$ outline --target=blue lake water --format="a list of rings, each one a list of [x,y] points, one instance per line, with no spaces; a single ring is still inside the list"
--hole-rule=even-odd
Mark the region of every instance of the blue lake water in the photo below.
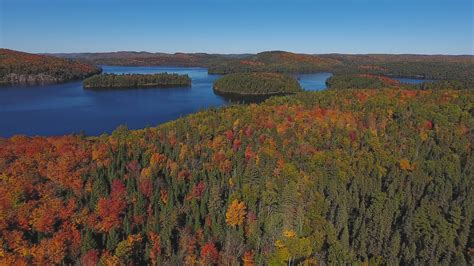
[[[421,84],[421,83],[433,81],[434,80],[423,79],[407,78],[395,78],[393,79],[397,80],[402,83],[409,84]]]
[[[154,126],[206,108],[226,105],[227,101],[223,98],[214,94],[212,88],[213,83],[219,75],[208,75],[206,68],[144,67],[129,67],[103,66],[104,73],[149,73],[170,72],[189,75],[192,79],[192,87],[188,88],[156,89],[140,89],[99,91],[83,90],[81,81],[54,85],[22,87],[0,87],[0,136],[7,137],[18,134],[31,135],[43,135],[48,136],[84,132],[88,135],[95,135],[112,132],[117,126],[125,124],[131,129],[143,128],[147,126]],[[326,88],[325,81],[332,74],[326,73],[306,75],[298,75],[302,87],[308,90],[320,90]]]
[[[306,90],[322,90],[327,88],[326,83],[325,83],[327,79],[331,77],[333,75],[330,73],[318,73],[316,74],[303,74],[297,75],[297,77],[299,81],[301,86]]]

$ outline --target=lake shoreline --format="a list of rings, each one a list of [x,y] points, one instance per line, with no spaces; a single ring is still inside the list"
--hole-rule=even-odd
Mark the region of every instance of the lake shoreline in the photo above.
[[[234,102],[256,103],[278,95],[255,96],[242,99],[230,99],[224,95],[220,95],[213,90],[213,83],[220,75],[209,75],[206,68],[196,67],[123,67],[100,65],[105,73],[125,74],[132,73],[148,74],[170,72],[181,74],[188,74],[192,80],[191,87],[179,87],[171,89],[156,88],[118,89],[84,89],[81,81],[69,81],[64,83],[39,86],[11,86],[0,87],[0,116],[3,120],[0,124],[0,136],[6,138],[16,135],[39,136],[57,136],[71,134],[77,134],[83,131],[88,136],[98,136],[104,133],[111,134],[118,126],[126,124],[129,129],[140,129],[150,126],[156,126],[205,109],[226,106]],[[305,91],[316,91],[326,89],[325,80],[333,74],[324,72],[319,74],[305,74],[297,75],[299,82]]]

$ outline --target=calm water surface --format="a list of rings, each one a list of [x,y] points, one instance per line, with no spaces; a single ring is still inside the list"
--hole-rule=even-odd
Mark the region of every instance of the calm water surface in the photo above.
[[[395,78],[393,79],[397,80],[402,83],[409,84],[421,84],[421,83],[433,81],[434,80],[423,79],[407,78]]]
[[[319,73],[315,74],[303,74],[297,75],[297,77],[299,81],[301,86],[306,90],[313,90],[311,91],[318,90],[322,90],[327,88],[326,83],[325,83],[327,79],[331,77],[333,75],[330,73]]]
[[[102,133],[110,133],[119,125],[125,124],[131,129],[143,128],[147,126],[154,126],[209,107],[215,107],[227,104],[226,100],[214,94],[212,88],[212,83],[220,76],[207,74],[207,69],[203,68],[145,67],[121,67],[103,66],[104,73],[151,73],[170,72],[189,75],[192,79],[192,88],[114,90],[100,91],[83,90],[81,81],[63,84],[41,86],[19,87],[0,87],[0,136],[7,137],[18,134],[33,135],[44,135],[48,136],[84,132],[88,135],[98,135]],[[332,74],[326,73],[303,75],[298,75],[301,85],[307,90],[320,90],[326,88],[325,81]]]

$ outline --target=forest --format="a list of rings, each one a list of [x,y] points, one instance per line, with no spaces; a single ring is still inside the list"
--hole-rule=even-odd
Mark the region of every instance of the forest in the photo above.
[[[59,137],[34,137],[18,136],[0,140],[0,265],[40,264],[127,265],[131,264],[172,265],[182,264],[267,265],[361,264],[368,265],[472,265],[474,261],[474,162],[472,153],[474,136],[474,92],[470,90],[415,90],[379,88],[375,90],[361,89],[332,89],[319,92],[305,92],[283,97],[274,97],[259,105],[231,105],[224,108],[207,110],[152,128],[133,131],[121,126],[113,134],[94,137],[71,135]]]
[[[429,80],[419,84],[408,84],[402,83],[395,79],[385,76],[369,74],[353,74],[349,75],[337,74],[330,77],[326,82],[327,87],[331,89],[380,89],[384,88],[420,90],[471,90],[474,86],[474,80],[455,80],[451,79],[447,80]]]
[[[330,72],[337,75],[346,74],[368,74],[399,77],[406,77],[441,80],[474,80],[474,63],[473,56],[434,56],[412,55],[343,55],[339,54],[317,55],[311,55],[297,54],[279,51],[260,53],[249,58],[241,59],[221,60],[210,65],[209,72],[215,74],[222,74],[240,72],[258,72],[305,73]]]
[[[74,60],[70,59],[66,59],[50,56],[25,53],[6,49],[0,49],[0,85],[32,85],[57,83],[74,80],[82,79],[101,72],[101,68]]]
[[[158,73],[156,74],[105,74],[95,75],[84,80],[83,83],[83,87],[87,89],[104,89],[127,88],[155,88],[159,87],[163,88],[178,87],[191,87],[191,78],[187,75],[181,75],[174,73]]]
[[[291,73],[306,73],[329,72],[340,75],[355,74],[368,74],[399,77],[407,77],[440,80],[467,80],[474,81],[474,56],[470,55],[459,56],[437,55],[398,55],[376,54],[359,55],[339,54],[322,54],[318,55],[300,54],[282,51],[268,51],[256,54],[225,55],[198,53],[180,53],[172,54],[136,52],[98,53],[72,54],[56,54],[61,57],[80,60],[88,63],[105,65],[156,66],[186,66],[207,67],[210,74],[225,74],[243,72],[268,72]]]
[[[330,71],[338,67],[342,62],[333,58],[320,56],[306,55],[280,51],[271,51],[267,52],[263,52],[244,59],[237,59],[223,60],[211,62],[208,67],[211,74],[223,74],[243,72],[266,72],[289,73],[313,73]]]
[[[365,74],[359,74],[357,75],[334,75],[329,78],[326,82],[327,88],[336,89],[376,89],[387,88],[391,87],[394,88],[407,87],[411,86],[407,84],[402,84],[398,81],[394,79],[388,77],[375,75]]]
[[[462,56],[432,55],[341,55],[325,55],[331,58],[341,60],[342,64],[334,69],[332,73],[339,74],[370,74],[396,77],[415,78],[438,80],[467,80],[474,81],[474,56],[470,55]]]
[[[220,55],[200,53],[177,53],[173,54],[144,52],[125,51],[121,52],[95,53],[79,53],[53,54],[57,57],[80,60],[91,64],[102,65],[131,66],[164,66],[187,67],[204,67],[210,62],[215,60],[219,61],[234,58],[234,56],[228,55]],[[235,56],[240,59],[247,55]]]
[[[213,88],[216,93],[224,95],[279,95],[290,94],[303,91],[297,79],[292,76],[274,73],[235,73],[233,74],[229,74],[222,77],[215,81]]]
[[[474,80],[437,80],[439,81],[435,81],[425,82],[415,86],[413,87],[420,89],[430,90],[449,89],[458,90],[473,89],[474,87]]]

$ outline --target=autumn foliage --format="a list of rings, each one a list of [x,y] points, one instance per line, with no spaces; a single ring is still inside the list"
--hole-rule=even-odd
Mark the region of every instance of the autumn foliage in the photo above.
[[[229,226],[234,227],[242,224],[245,218],[246,212],[246,207],[244,202],[241,202],[237,200],[233,200],[229,206],[226,213],[226,221]]]
[[[212,264],[235,265],[327,264],[332,265],[359,264],[457,265],[472,264],[473,236],[473,163],[472,156],[474,119],[472,115],[473,91],[380,89],[376,90],[348,89],[301,93],[286,97],[276,97],[258,105],[234,105],[200,112],[158,127],[131,131],[122,126],[109,136],[15,137],[0,140],[0,265],[54,265],[58,264],[109,265],[143,265]]]
[[[214,91],[218,94],[227,96],[238,95],[242,96],[247,95],[281,95],[290,94],[303,91],[299,83],[294,77],[287,75],[272,73],[236,73],[227,75],[226,75],[215,81],[213,87]]]
[[[31,85],[49,83],[55,83],[84,78],[101,72],[101,69],[95,66],[72,60],[64,59],[52,56],[32,54],[15,51],[7,49],[0,49],[0,85],[5,84],[26,84]]]
[[[181,75],[174,73],[157,73],[155,74],[107,74],[95,75],[84,80],[83,83],[83,87],[89,89],[106,89],[129,88],[160,88],[183,87],[187,87],[191,86],[191,78],[187,75]]]

